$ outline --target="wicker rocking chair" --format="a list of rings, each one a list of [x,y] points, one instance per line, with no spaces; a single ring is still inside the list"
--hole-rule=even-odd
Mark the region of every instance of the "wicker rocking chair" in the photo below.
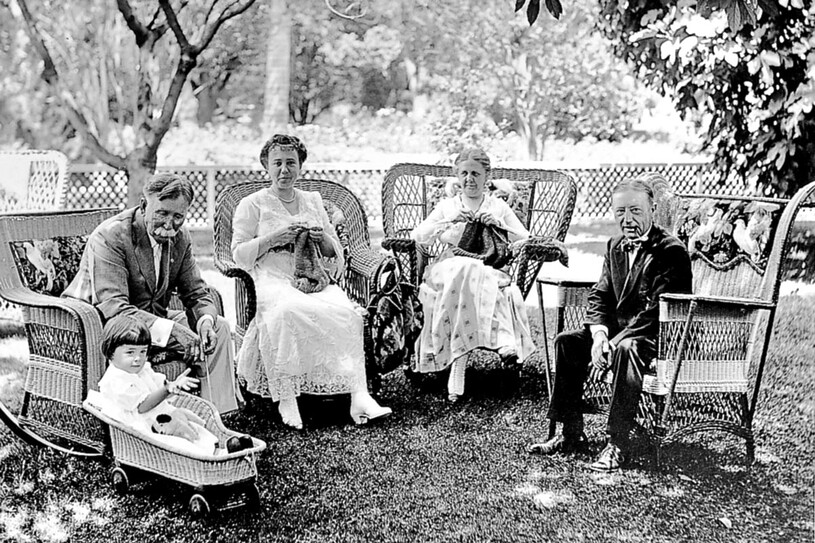
[[[29,444],[47,446],[76,456],[100,456],[105,451],[105,434],[101,423],[81,407],[89,389],[95,389],[107,365],[99,347],[102,336],[102,323],[99,313],[91,304],[59,296],[76,274],[88,236],[101,222],[115,214],[117,209],[94,209],[96,210],[35,212],[0,215],[0,299],[22,306],[29,353],[20,405],[8,407],[0,403],[0,418],[19,437]],[[186,366],[159,354],[159,359],[152,360],[159,370],[170,378],[177,376]],[[222,307],[220,295],[212,289],[219,311]],[[170,306],[181,308],[176,296]]]
[[[577,189],[574,180],[568,175],[558,171],[527,169],[493,168],[491,172],[491,180],[508,180],[514,188],[514,194],[507,200],[531,236],[511,262],[509,270],[512,282],[518,286],[524,298],[528,295],[544,262],[558,260],[567,263],[567,256],[562,244],[570,224],[575,204]],[[417,164],[397,164],[388,170],[382,189],[382,203],[385,238],[381,246],[392,251],[399,261],[405,279],[418,288],[422,279],[425,267],[442,252],[443,244],[439,242],[428,248],[417,245],[409,236],[411,231],[425,219],[443,196],[446,181],[456,176],[452,166]]]
[[[658,465],[662,446],[698,432],[721,431],[745,439],[748,464],[754,459],[755,443],[752,423],[755,412],[778,300],[784,260],[789,253],[791,229],[800,209],[815,206],[815,182],[801,189],[791,200],[754,197],[737,197],[695,194],[679,196],[671,203],[676,212],[673,231],[688,247],[692,261],[694,294],[663,294],[660,299],[660,322],[657,357],[644,381],[639,413],[640,421],[655,443]],[[583,326],[589,283],[560,282],[557,332]],[[594,388],[590,393],[597,412],[607,413],[610,389],[604,394]]]
[[[297,179],[295,187],[301,190],[319,192],[326,206],[334,206],[338,223],[334,224],[345,251],[346,269],[340,285],[350,299],[367,308],[372,295],[378,290],[380,278],[395,270],[396,262],[386,255],[374,251],[371,247],[366,214],[360,201],[347,187],[331,181],[311,179]],[[228,277],[235,278],[236,328],[236,345],[239,350],[247,329],[256,312],[256,291],[251,276],[235,264],[231,250],[233,216],[236,208],[241,199],[255,192],[269,187],[272,181],[265,180],[239,183],[225,187],[219,195],[216,204],[214,232],[214,261],[219,271]],[[365,322],[364,348],[368,378],[372,392],[378,392],[381,378],[373,361],[374,352],[369,315]]]

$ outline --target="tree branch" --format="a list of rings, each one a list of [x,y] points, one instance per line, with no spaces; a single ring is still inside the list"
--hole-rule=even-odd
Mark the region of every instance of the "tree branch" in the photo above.
[[[46,83],[50,85],[56,84],[58,79],[58,75],[56,67],[52,57],[46,46],[41,33],[27,5],[26,0],[18,0],[18,4],[24,20],[26,33],[33,46],[43,61],[44,67],[41,76]]]
[[[117,6],[125,21],[128,27],[133,33],[135,37],[137,46],[140,47],[149,39],[149,30],[138,18],[134,12],[128,0],[117,0]]]
[[[364,17],[368,13],[367,3],[365,0],[355,1],[351,2],[344,12],[341,11],[335,7],[330,0],[323,0],[328,10],[335,15],[344,19],[351,20],[356,20]],[[358,13],[355,15],[348,15],[352,8],[358,9]]]
[[[182,54],[182,58],[180,58],[167,95],[162,106],[162,111],[158,120],[152,124],[152,131],[145,136],[146,144],[148,148],[157,148],[166,133],[170,128],[177,104],[180,98],[182,90],[189,74],[195,66],[195,58],[185,58]]]
[[[18,0],[19,7],[26,24],[26,32],[32,44],[44,62],[44,68],[41,77],[53,91],[61,106],[67,113],[72,125],[82,136],[88,146],[97,158],[115,168],[123,168],[125,163],[123,158],[108,151],[90,130],[90,124],[83,114],[75,107],[65,91],[65,95],[60,91],[61,84],[58,71],[41,33],[27,5],[26,0]]]
[[[211,24],[207,24],[202,34],[201,40],[193,49],[196,56],[202,52],[208,46],[223,23],[243,13],[251,7],[255,2],[255,0],[247,0],[243,2],[236,0],[226,7],[222,11],[218,18]]]
[[[206,24],[209,20],[214,10],[217,3],[217,0],[215,0],[211,2],[211,3],[204,18],[204,23]]]
[[[67,113],[72,125],[81,135],[86,145],[98,159],[110,166],[117,169],[125,169],[126,165],[125,159],[107,150],[90,130],[89,123],[85,117],[77,108],[70,104],[69,100],[62,96],[59,96],[60,103]]]
[[[189,42],[183,31],[177,18],[177,15],[170,4],[169,0],[159,0],[160,5],[163,10],[169,26],[176,38],[181,49],[182,55],[189,55],[191,47]]]

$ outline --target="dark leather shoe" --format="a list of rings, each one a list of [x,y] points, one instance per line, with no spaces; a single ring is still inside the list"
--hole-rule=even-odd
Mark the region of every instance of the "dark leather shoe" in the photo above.
[[[247,435],[243,435],[239,436],[234,436],[229,439],[226,444],[227,452],[230,453],[238,452],[242,450],[251,449],[254,445],[251,437]]]
[[[574,452],[580,449],[586,444],[586,440],[585,436],[581,435],[577,437],[566,436],[562,434],[558,434],[546,441],[541,443],[532,443],[526,447],[527,452],[531,454],[551,455],[559,452],[565,454]]]
[[[602,472],[613,472],[619,470],[625,463],[627,459],[621,449],[616,445],[612,443],[608,443],[598,457],[596,461],[589,466],[591,470]]]
[[[502,366],[506,368],[510,368],[519,369],[521,365],[519,359],[516,349],[512,348],[501,348],[498,353],[501,361]]]

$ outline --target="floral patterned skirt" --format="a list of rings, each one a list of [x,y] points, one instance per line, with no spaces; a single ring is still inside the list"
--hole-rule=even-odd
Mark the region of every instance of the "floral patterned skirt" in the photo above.
[[[515,348],[521,362],[535,350],[521,293],[517,286],[511,283],[507,273],[484,265],[479,260],[467,257],[453,256],[436,262],[428,269],[419,294],[424,314],[424,324],[418,346],[417,371],[424,372],[439,371],[449,366],[456,359],[478,348],[496,350],[505,346]]]

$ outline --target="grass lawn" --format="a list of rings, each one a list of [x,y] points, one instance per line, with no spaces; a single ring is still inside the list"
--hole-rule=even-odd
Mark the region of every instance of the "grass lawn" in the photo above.
[[[82,461],[26,446],[0,427],[0,539],[12,541],[307,541],[311,542],[346,541],[812,541],[815,530],[813,519],[813,455],[815,440],[812,361],[815,357],[815,326],[811,297],[788,296],[782,299],[755,423],[758,450],[756,464],[745,468],[743,442],[716,434],[700,436],[666,448],[664,469],[658,471],[648,451],[627,470],[615,475],[598,475],[585,468],[591,455],[545,458],[525,454],[524,445],[545,432],[545,387],[539,358],[533,358],[518,383],[485,358],[467,375],[468,400],[452,407],[443,402],[445,379],[431,378],[417,385],[408,383],[399,371],[386,378],[382,401],[394,409],[393,417],[375,426],[356,428],[347,419],[348,399],[304,401],[302,407],[308,430],[300,434],[283,428],[272,404],[254,400],[244,413],[226,418],[229,426],[267,440],[269,447],[258,459],[261,511],[232,510],[201,521],[192,521],[187,514],[185,489],[160,478],[144,483],[122,498],[113,492],[108,475],[109,462]],[[21,385],[14,377],[25,358],[25,344],[20,338],[7,338],[0,345],[0,388],[6,396]],[[588,430],[595,454],[601,446],[602,420],[590,416]],[[538,339],[542,340],[539,317],[532,320]]]

